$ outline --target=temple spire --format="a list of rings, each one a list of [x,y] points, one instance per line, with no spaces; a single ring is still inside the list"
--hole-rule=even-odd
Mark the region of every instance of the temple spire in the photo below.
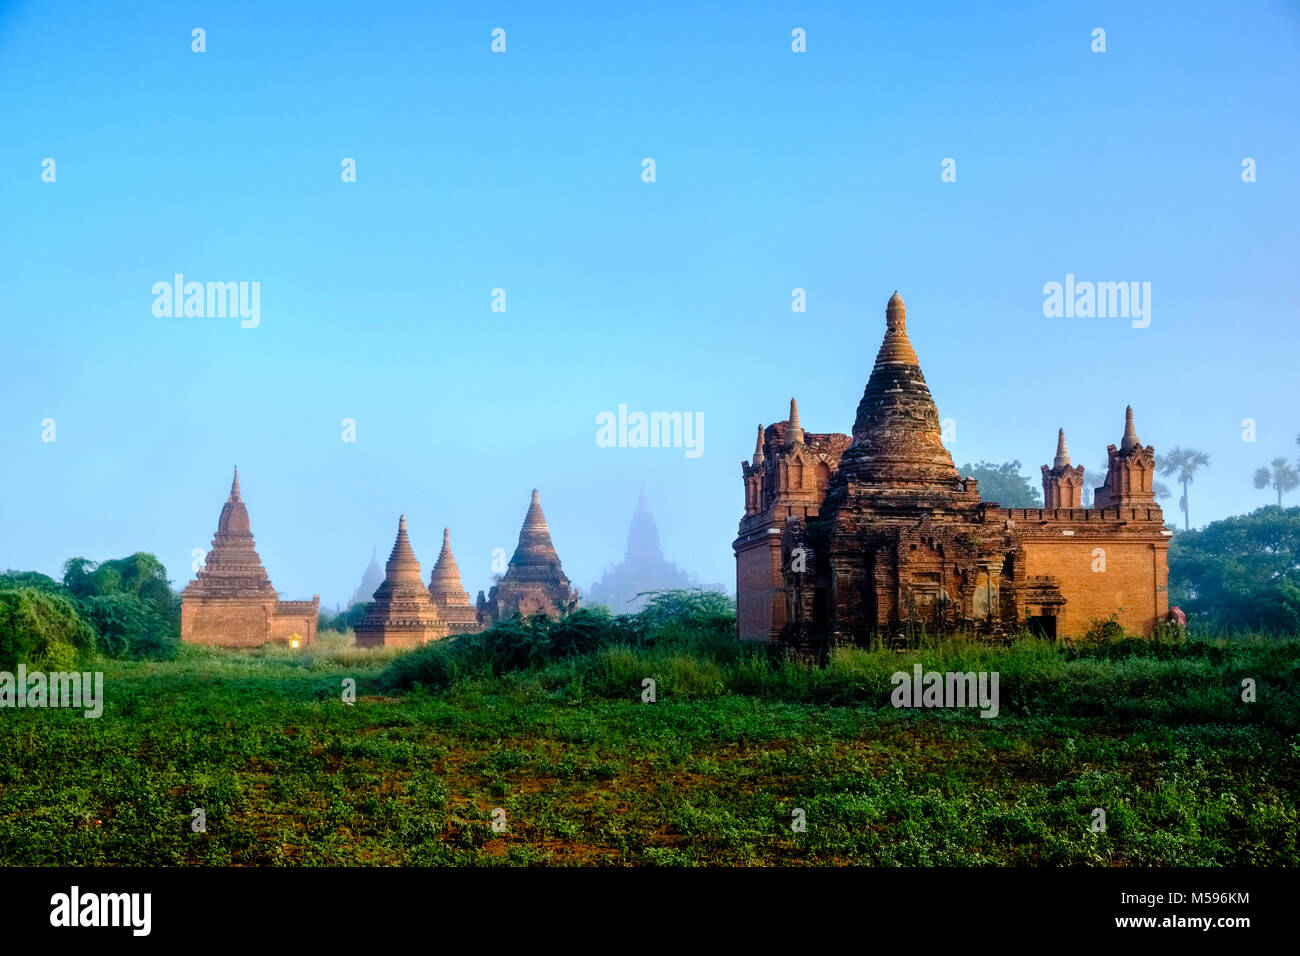
[[[1053,461],[1053,468],[1058,469],[1071,465],[1069,457],[1063,427],[1058,431],[1058,439],[1055,457]]]
[[[535,488],[532,492],[531,501],[521,528],[516,550],[510,562],[510,566],[553,567],[559,568],[559,561],[554,548],[545,516],[540,506],[539,493]]]
[[[763,424],[758,425],[756,444],[753,457],[752,464],[756,467],[764,462],[765,458],[763,449],[764,435]]]
[[[634,514],[629,526],[625,556],[624,561],[651,561],[662,560],[657,526],[650,510],[643,481]]]
[[[1130,404],[1126,409],[1126,418],[1124,432],[1119,450],[1127,452],[1133,448],[1142,446],[1135,430],[1132,406]]]
[[[790,404],[789,421],[789,426],[786,437],[788,445],[801,444],[804,442],[804,433],[799,421],[797,402],[792,396]]]
[[[241,495],[238,477],[237,464],[234,468],[234,475],[230,495],[230,500],[240,500]]]
[[[409,541],[405,517],[401,514],[397,534],[393,548],[386,565],[386,577],[391,580],[419,581],[421,576],[419,563]]]
[[[445,528],[442,548],[432,570],[429,585],[429,591],[436,604],[453,603],[469,607],[468,593],[463,590],[459,569],[451,549],[449,528]]]
[[[939,415],[906,332],[906,308],[896,291],[886,305],[886,331],[855,417],[852,443],[843,456],[834,478],[837,487],[848,481],[879,486],[891,494],[898,492],[909,494],[922,487],[937,491],[951,492],[958,489],[958,477],[950,453],[944,448]]]
[[[363,619],[355,625],[357,647],[368,647],[390,645],[410,647],[447,636],[449,630],[441,620],[422,579],[421,568],[408,539],[405,516],[401,514],[395,542],[386,566],[384,580],[377,589]]]

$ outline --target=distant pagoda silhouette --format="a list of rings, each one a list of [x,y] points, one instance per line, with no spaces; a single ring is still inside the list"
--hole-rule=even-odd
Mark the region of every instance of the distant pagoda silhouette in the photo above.
[[[656,522],[650,510],[643,483],[638,494],[637,503],[628,529],[626,550],[623,560],[605,573],[584,598],[584,604],[604,604],[617,614],[633,613],[641,609],[649,599],[644,592],[702,587],[687,572],[665,559],[662,553]],[[704,589],[726,592],[722,585],[704,585]]]
[[[377,549],[373,548],[370,562],[362,577],[360,584],[348,602],[349,608],[359,603],[367,603],[373,600],[374,593],[384,580],[384,571],[377,560]]]

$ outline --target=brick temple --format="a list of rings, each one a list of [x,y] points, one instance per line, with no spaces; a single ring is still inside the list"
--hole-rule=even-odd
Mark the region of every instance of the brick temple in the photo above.
[[[788,420],[760,428],[752,461],[742,463],[746,510],[736,539],[738,632],[742,639],[780,642],[800,656],[821,657],[833,646],[908,643],[921,634],[960,630],[997,635],[1027,629],[1053,639],[1083,634],[1091,621],[1115,616],[1128,634],[1149,635],[1168,612],[1167,555],[1170,534],[1153,493],[1154,447],[1141,445],[1129,407],[1119,445],[1108,447],[1108,471],[1090,509],[1081,507],[1084,468],[1072,466],[1061,429],[1051,465],[1042,466],[1044,508],[1003,508],[980,499],[976,479],[960,477],[942,441],[939,416],[906,331],[906,308],[896,292],[886,306],[886,331],[849,435],[804,433],[793,399]]]
[[[397,537],[385,567],[384,580],[375,591],[363,619],[355,625],[356,644],[360,647],[394,646],[415,647],[448,636],[448,630],[423,583],[421,568],[409,541],[405,516],[399,516]]]
[[[541,612],[554,619],[577,600],[578,596],[562,569],[560,561],[551,540],[549,529],[540,505],[538,492],[535,488],[520,532],[517,546],[505,574],[491,589],[486,598],[481,590],[477,595],[477,621],[485,627],[512,617],[517,613],[528,616]]]
[[[280,601],[255,548],[248,511],[242,499],[236,467],[229,495],[222,509],[211,548],[202,567],[181,593],[181,641],[225,647],[255,647],[271,642],[302,646],[315,642],[319,610],[319,594],[310,601]]]
[[[475,632],[481,629],[478,623],[477,613],[462,585],[460,573],[451,549],[449,529],[445,528],[442,548],[431,574],[428,589],[431,600],[450,634]]]

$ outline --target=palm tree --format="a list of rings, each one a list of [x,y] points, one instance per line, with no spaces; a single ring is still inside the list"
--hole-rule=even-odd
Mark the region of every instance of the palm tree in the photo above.
[[[1258,489],[1262,489],[1271,485],[1277,491],[1277,502],[1280,509],[1282,505],[1282,497],[1284,493],[1293,490],[1300,485],[1300,472],[1283,457],[1277,457],[1271,463],[1271,468],[1260,467],[1254,475],[1254,486]]]
[[[1154,497],[1158,499],[1164,499],[1171,496],[1171,491],[1167,485],[1162,482],[1157,481],[1153,483],[1153,489]]]
[[[1160,476],[1173,476],[1183,487],[1183,495],[1180,501],[1180,507],[1185,516],[1185,530],[1190,530],[1190,518],[1188,502],[1188,487],[1193,480],[1196,471],[1210,465],[1210,458],[1208,454],[1191,448],[1186,449],[1176,446],[1167,453],[1157,457],[1157,468]]]

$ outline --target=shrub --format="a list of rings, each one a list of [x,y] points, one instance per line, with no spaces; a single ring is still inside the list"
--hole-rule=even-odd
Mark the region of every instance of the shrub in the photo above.
[[[167,580],[165,567],[151,554],[139,552],[128,557],[96,563],[80,557],[69,559],[64,566],[63,587],[75,602],[81,617],[94,628],[100,652],[112,657],[144,659],[169,659],[175,657],[179,643],[180,621],[180,602]]]
[[[138,659],[169,659],[175,656],[177,642],[170,621],[151,604],[130,592],[89,597],[79,602],[83,617],[96,631],[98,649],[107,656]]]
[[[600,678],[604,667],[594,656],[601,650],[620,646],[638,649],[658,648],[712,661],[732,660],[739,651],[734,636],[735,618],[732,602],[725,594],[698,589],[656,592],[638,614],[614,616],[604,607],[571,609],[554,621],[541,613],[526,617],[518,615],[480,632],[436,642],[395,659],[380,678],[384,685],[393,689],[408,688],[417,683],[430,688],[445,688],[464,675],[499,676],[513,672],[582,660],[583,675],[571,670],[569,677]],[[695,675],[681,678],[696,687]]]
[[[80,618],[72,602],[56,594],[26,587],[0,592],[0,668],[12,671],[20,662],[35,669],[60,670],[72,669],[95,650],[95,634],[91,627]]]
[[[1119,641],[1125,638],[1124,630],[1113,613],[1108,619],[1092,619],[1084,635],[1084,640],[1092,643]]]

